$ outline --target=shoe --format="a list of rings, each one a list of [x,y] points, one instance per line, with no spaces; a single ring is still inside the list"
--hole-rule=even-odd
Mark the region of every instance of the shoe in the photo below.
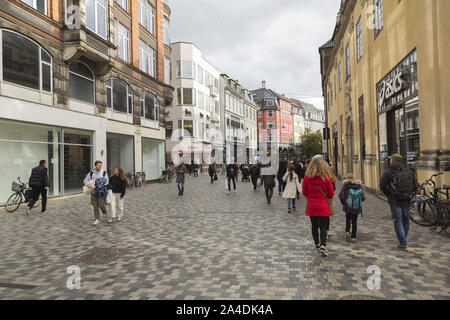
[[[113,219],[109,219],[108,222],[109,223],[111,224],[115,222],[114,221]]]
[[[117,222],[121,222],[121,218],[119,218],[121,217],[117,218]]]
[[[288,213],[291,214],[291,209],[288,209]]]
[[[351,238],[351,236],[350,232],[347,232],[346,235],[346,241],[350,242]]]
[[[319,254],[320,247],[320,244],[316,244],[315,247],[315,248]]]
[[[40,212],[43,214],[47,213],[47,210],[44,210]]]
[[[31,214],[31,210],[28,206],[27,213],[27,215],[30,215]]]
[[[331,232],[327,231],[327,239],[328,241],[331,237],[330,233]]]
[[[400,250],[407,251],[408,251],[408,246],[404,246],[400,244],[397,246]]]
[[[320,254],[324,257],[328,257],[328,252],[325,246],[320,246],[319,250]]]
[[[354,243],[356,243],[356,238],[351,238],[351,242]]]
[[[93,225],[97,225],[101,223],[100,222],[98,219],[96,219],[93,224]]]
[[[231,191],[228,191],[228,195],[232,194],[231,193]]]

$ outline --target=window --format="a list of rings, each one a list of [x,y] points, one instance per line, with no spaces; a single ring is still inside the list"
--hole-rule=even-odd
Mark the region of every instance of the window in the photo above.
[[[47,14],[47,0],[20,0],[23,2],[45,15]]]
[[[334,98],[336,101],[336,90],[337,92],[336,87],[336,75],[334,75]]]
[[[194,71],[194,65],[192,61],[189,61],[183,60],[181,61],[177,61],[177,65],[178,69],[177,74],[178,77],[185,78],[194,79],[195,74]]]
[[[272,100],[267,100],[266,103],[267,106],[274,106],[274,101]]]
[[[346,76],[347,78],[350,77],[350,44],[347,44],[345,51],[346,63]]]
[[[199,107],[201,109],[205,109],[205,101],[204,99],[205,97],[203,92],[198,92],[198,103],[197,107]]]
[[[72,62],[69,67],[69,88],[70,98],[92,104],[96,103],[95,102],[95,97],[94,76],[90,69],[82,62]]]
[[[357,54],[357,61],[359,61],[362,57],[362,35],[362,24],[361,17],[360,17],[357,24],[356,29],[356,36]]]
[[[141,117],[143,117],[150,120],[159,121],[159,103],[156,97],[148,92],[144,92],[141,96],[140,100],[141,104]]]
[[[155,10],[151,4],[146,0],[139,0],[139,23],[147,29],[150,33],[154,35],[155,33]]]
[[[106,0],[86,0],[86,27],[88,28],[102,37],[106,39]]]
[[[342,65],[340,61],[339,64],[338,70],[339,76],[339,80],[338,78],[339,84],[339,90],[343,89],[342,88]]]
[[[133,113],[133,93],[131,89],[123,80],[117,79],[110,79],[106,81],[107,93],[107,107],[115,111],[131,114]]]
[[[128,12],[128,0],[117,0],[117,2],[124,10]]]
[[[3,81],[5,81],[41,91],[52,92],[52,59],[50,55],[36,44],[19,34],[4,30],[2,32],[2,59]]]
[[[262,117],[262,111],[259,111],[258,114],[258,118],[261,119]]]
[[[164,31],[164,44],[169,45],[170,43],[169,26],[169,21],[165,16],[164,18],[164,27],[163,25]]]
[[[156,75],[156,55],[155,50],[154,50],[142,40],[140,40],[139,53],[140,51],[140,69],[145,72],[149,74],[150,76],[155,77]]]
[[[274,115],[274,114],[273,110],[269,110],[268,113],[268,117],[273,117]]]
[[[383,0],[374,0],[375,10],[375,39],[381,31],[383,27]]]
[[[182,104],[187,105],[194,105],[195,99],[195,90],[190,88],[183,88],[183,91]]]
[[[118,56],[122,59],[128,62],[129,62],[129,30],[124,26],[120,23],[118,25],[118,52],[119,52]]]
[[[204,80],[203,69],[202,67],[198,65],[197,68],[197,80],[199,83],[203,85],[204,84]]]
[[[272,121],[267,121],[267,128],[270,129],[275,129],[275,121],[271,120]]]
[[[171,85],[171,66],[170,59],[166,57],[164,57],[164,80],[165,84]]]

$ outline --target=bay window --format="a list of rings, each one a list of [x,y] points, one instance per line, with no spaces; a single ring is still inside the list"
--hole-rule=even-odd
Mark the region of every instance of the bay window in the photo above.
[[[86,27],[100,36],[106,39],[107,30],[106,23],[106,0],[86,0]]]
[[[47,15],[47,0],[20,0],[24,3],[30,6],[36,10],[40,12],[45,15]]]

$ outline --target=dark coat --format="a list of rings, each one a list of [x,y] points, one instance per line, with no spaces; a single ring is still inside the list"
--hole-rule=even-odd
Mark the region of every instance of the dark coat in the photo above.
[[[229,164],[227,167],[226,174],[227,178],[232,176],[236,177],[238,173],[238,169],[237,165],[233,164]],[[231,172],[233,169],[233,173]]]
[[[114,193],[120,193],[122,198],[123,197],[124,197],[126,191],[127,183],[126,181],[122,180],[119,176],[115,175],[112,175],[109,181],[109,188],[113,190],[111,191]]]
[[[253,180],[254,178],[255,180],[259,178],[261,173],[261,169],[260,169],[259,165],[255,166],[251,166],[250,170],[250,174]]]
[[[404,166],[401,163],[393,162],[388,169],[384,172],[380,182],[380,188],[381,192],[387,196],[390,205],[393,205],[403,207],[409,206],[411,201],[407,200],[400,201],[395,199],[394,200],[393,191],[390,185],[393,181],[394,171]],[[416,176],[412,173],[413,180],[414,186],[411,191],[412,194],[416,188],[417,184],[417,180]]]
[[[267,188],[274,188],[275,186],[275,175],[265,175],[261,177],[264,183],[264,187]]]
[[[185,165],[183,164],[181,164],[175,168],[176,176],[176,183],[180,183],[184,184],[185,182],[185,174],[187,171],[187,169]]]
[[[214,176],[216,173],[216,169],[214,165],[209,165],[208,170],[210,176]]]
[[[357,181],[349,181],[345,180],[344,179],[342,188],[339,194],[339,198],[341,203],[343,206],[343,211],[347,213],[358,214],[361,212],[355,212],[349,208],[346,201],[348,197],[350,188],[351,189],[356,190],[361,189],[362,191],[362,196],[361,194],[362,201],[365,201],[365,196],[364,191],[362,187],[361,181],[355,180]]]
[[[281,182],[284,176],[287,171],[287,167],[286,162],[282,161],[284,162],[280,162],[277,174],[277,179],[280,183]]]
[[[42,165],[36,166],[38,167],[33,168],[29,179],[29,186],[33,187],[42,188],[49,187],[48,173],[48,169],[44,166]]]

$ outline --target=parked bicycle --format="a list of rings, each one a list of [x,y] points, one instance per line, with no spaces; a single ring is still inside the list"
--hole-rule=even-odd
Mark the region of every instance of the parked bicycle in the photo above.
[[[163,184],[171,183],[173,176],[172,170],[164,170],[159,178],[159,182]]]
[[[131,173],[127,173],[126,175],[128,182],[127,188],[128,186],[128,188],[132,188],[136,186],[136,178],[135,174]]]
[[[439,172],[434,174],[427,180],[419,186],[417,190],[413,196],[410,213],[410,217],[412,221],[422,226],[432,227],[432,232],[436,231],[440,227],[442,228],[438,233],[445,232],[450,224],[450,199],[449,194],[450,186],[445,185],[441,188],[436,187],[434,178],[443,174],[443,172]]]
[[[24,183],[20,181],[20,177],[18,177],[18,183],[13,180],[11,189],[14,193],[9,197],[6,203],[6,208],[7,212],[15,212],[19,208],[22,203],[28,203],[32,198],[32,192],[28,185],[29,184]],[[33,207],[35,208],[41,206],[41,200],[38,200]]]

